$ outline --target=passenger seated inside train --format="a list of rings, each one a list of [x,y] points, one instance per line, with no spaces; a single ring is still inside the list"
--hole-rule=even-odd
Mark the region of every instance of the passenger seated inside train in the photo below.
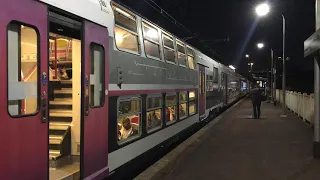
[[[161,125],[161,110],[156,110],[154,111],[148,112],[147,115],[147,129],[152,129],[158,127],[162,126]]]
[[[166,122],[170,121],[174,121],[175,120],[174,109],[170,107],[166,107]]]
[[[186,116],[186,112],[182,105],[180,103],[179,110],[179,115],[180,119],[181,117],[185,117]]]
[[[122,120],[122,125],[121,129],[119,129],[118,133],[118,137],[119,141],[124,140],[131,137],[136,135],[138,134],[138,130],[136,130],[136,129],[132,127],[130,119],[128,117]]]

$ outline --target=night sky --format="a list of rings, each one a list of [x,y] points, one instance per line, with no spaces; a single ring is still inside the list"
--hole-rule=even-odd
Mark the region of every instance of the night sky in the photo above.
[[[313,88],[313,63],[312,59],[304,59],[303,54],[303,43],[315,30],[315,0],[271,0],[267,1],[271,7],[271,11],[268,16],[261,18],[257,18],[255,11],[255,6],[260,3],[266,1],[248,0],[116,0],[121,4],[126,6],[180,38],[191,37],[187,42],[211,57],[226,65],[232,64],[237,67],[237,71],[242,74],[248,75],[248,59],[245,59],[245,54],[250,54],[250,62],[254,63],[254,71],[270,69],[270,48],[273,48],[275,52],[275,57],[282,56],[282,20],[280,14],[284,14],[287,20],[286,37],[286,56],[291,58],[287,65],[288,78],[287,82],[290,89],[295,90],[311,92]],[[175,25],[172,19],[159,13],[159,6],[190,31],[185,30],[181,25]],[[266,46],[263,50],[259,50],[255,45],[259,42],[263,42]],[[280,60],[278,63],[278,72],[282,72]],[[281,77],[279,77],[278,85],[281,85]],[[215,51],[215,53],[211,52],[208,47]],[[229,38],[230,41],[224,41]]]

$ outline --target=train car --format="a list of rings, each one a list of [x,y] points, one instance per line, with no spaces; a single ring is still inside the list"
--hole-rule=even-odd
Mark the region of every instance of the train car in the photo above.
[[[0,78],[4,82],[0,89],[0,98],[4,100],[0,107],[0,142],[3,146],[0,149],[1,166],[0,179],[100,179],[124,174],[180,138],[187,135],[197,123],[207,118],[212,114],[233,103],[241,96],[241,77],[229,68],[205,55],[195,48],[127,8],[108,0],[5,0],[0,9],[0,40],[3,44],[0,49],[0,56],[3,62]]]

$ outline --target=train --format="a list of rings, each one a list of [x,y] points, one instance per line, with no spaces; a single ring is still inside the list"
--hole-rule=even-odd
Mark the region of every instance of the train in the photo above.
[[[5,100],[0,106],[0,145],[0,179],[103,179],[122,174],[142,163],[141,159],[152,158],[152,152],[161,151],[196,125],[234,103],[249,91],[250,82],[230,68],[207,56],[194,47],[126,7],[109,0],[5,0],[0,7],[0,41],[3,42],[0,51],[3,66],[0,75],[1,82],[5,82],[0,88],[0,99]]]

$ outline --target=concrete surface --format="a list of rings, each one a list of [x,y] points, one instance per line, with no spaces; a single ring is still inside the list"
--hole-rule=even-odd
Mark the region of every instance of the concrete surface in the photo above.
[[[224,113],[219,122],[212,126],[204,133],[191,143],[187,144],[185,150],[180,152],[176,157],[169,162],[154,175],[149,179],[174,180],[259,180],[316,180],[320,179],[320,161],[314,160],[312,156],[313,133],[313,129],[291,112],[287,112],[288,118],[280,118],[281,112],[281,106],[274,107],[272,104],[262,103],[262,119],[252,119],[252,106],[250,100],[245,100],[240,102],[237,106],[228,112]]]

